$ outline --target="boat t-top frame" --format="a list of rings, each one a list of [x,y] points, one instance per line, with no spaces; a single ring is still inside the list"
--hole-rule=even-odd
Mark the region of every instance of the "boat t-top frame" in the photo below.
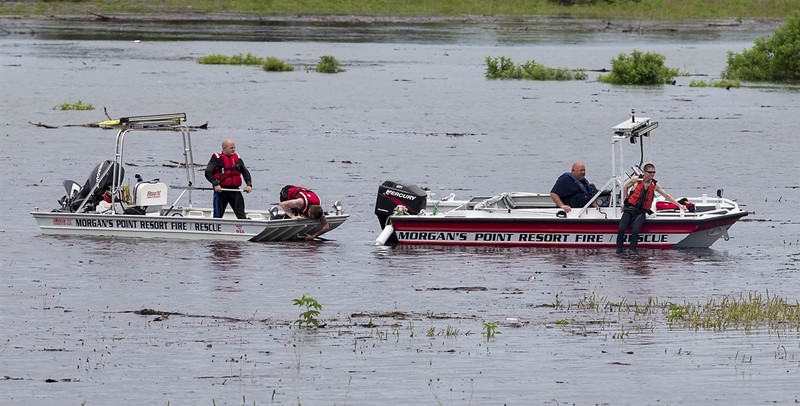
[[[175,201],[174,206],[186,193],[189,207],[192,207],[191,192],[195,183],[195,174],[193,170],[194,164],[190,129],[185,123],[186,119],[186,113],[173,113],[169,114],[149,115],[125,117],[100,123],[101,128],[118,129],[115,142],[115,150],[114,165],[110,165],[99,177],[102,178],[106,176],[108,171],[112,169],[112,184],[110,190],[114,200],[122,200],[123,180],[123,173],[124,143],[126,135],[135,131],[176,131],[181,133],[183,142],[183,153],[186,178],[188,185]],[[122,214],[116,211],[122,209],[117,204],[112,204],[111,214]],[[77,212],[81,212],[87,203],[88,199],[82,203]],[[95,189],[99,186],[95,185]]]
[[[632,167],[632,173],[627,175],[624,160],[623,148],[626,140],[632,144],[641,143],[644,137],[649,137],[651,131],[658,127],[658,122],[653,121],[648,117],[635,117],[635,113],[631,109],[631,118],[613,127],[612,142],[611,165],[611,176],[608,182],[601,188],[596,193],[593,197],[582,209],[578,214],[578,218],[585,213],[607,188],[611,188],[609,207],[614,208],[620,207],[622,203],[618,198],[621,194],[622,188],[624,184],[631,176],[635,176],[641,174],[641,168],[637,166]]]

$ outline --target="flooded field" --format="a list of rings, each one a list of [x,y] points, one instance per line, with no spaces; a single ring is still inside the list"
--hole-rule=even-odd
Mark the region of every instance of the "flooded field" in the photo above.
[[[450,26],[429,37],[423,28],[393,27],[388,35],[373,37],[375,28],[314,28],[306,38],[292,30],[276,38],[171,38],[161,41],[122,32],[105,39],[48,33],[16,21],[0,39],[0,115],[1,119],[0,242],[0,404],[432,405],[547,404],[793,404],[800,402],[800,336],[796,325],[695,327],[679,323],[670,307],[768,295],[796,304],[800,290],[800,182],[796,178],[800,87],[750,84],[738,89],[689,88],[691,79],[718,79],[729,51],[742,51],[764,32],[584,33],[507,29]],[[372,208],[380,182],[400,178],[431,188],[436,194],[464,196],[512,191],[546,192],[575,159],[585,161],[589,180],[603,184],[610,173],[610,128],[628,117],[631,109],[661,123],[645,145],[645,159],[656,163],[660,183],[677,198],[723,190],[752,213],[730,230],[731,239],[706,250],[647,251],[642,258],[619,258],[610,250],[375,247],[379,225]],[[82,183],[96,164],[113,156],[113,131],[63,126],[103,121],[103,106],[111,116],[187,112],[190,125],[210,124],[194,134],[196,160],[204,162],[225,137],[233,137],[254,178],[254,193],[246,196],[247,207],[269,207],[285,183],[302,184],[318,191],[327,205],[339,199],[352,217],[323,243],[265,244],[50,237],[41,235],[29,211],[56,208],[64,178]],[[611,58],[634,49],[663,53],[668,65],[689,73],[670,86],[637,88],[605,85],[590,71],[588,81],[562,82],[486,81],[484,58],[502,56],[562,68],[609,69]],[[182,173],[166,164],[181,157],[181,141],[167,133],[129,138],[126,173],[177,184]],[[211,54],[249,53],[282,59],[298,68],[292,73],[267,73],[256,67],[198,65],[195,59]],[[321,329],[298,328],[300,309],[291,301],[306,295],[322,303]],[[323,55],[334,55],[347,71],[332,76],[305,70]],[[52,106],[81,100],[98,108],[92,111],[57,111]],[[48,130],[29,124],[39,122],[62,127]]]

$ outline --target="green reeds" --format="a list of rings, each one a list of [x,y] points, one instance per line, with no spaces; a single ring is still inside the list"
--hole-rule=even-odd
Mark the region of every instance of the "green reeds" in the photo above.
[[[512,59],[502,56],[495,58],[487,56],[485,61],[487,65],[485,75],[487,79],[518,79],[547,81],[586,80],[587,76],[584,70],[573,71],[566,68],[552,68],[539,64],[534,60],[530,60],[520,65],[514,63]]]
[[[76,101],[78,102],[72,103],[64,103],[60,105],[53,106],[52,110],[93,110],[96,108],[91,104],[85,104],[80,100]]]
[[[265,58],[255,56],[250,53],[245,54],[240,54],[229,56],[218,54],[210,54],[197,60],[198,64],[221,65],[235,65],[262,66],[263,71],[278,72],[293,71],[294,67],[275,57],[270,56]]]
[[[768,291],[763,295],[759,292],[747,292],[732,296],[725,296],[720,299],[712,298],[703,303],[686,303],[680,304],[672,302],[663,303],[656,298],[650,297],[643,303],[628,303],[627,299],[621,299],[617,302],[610,301],[604,296],[600,296],[596,293],[586,294],[575,303],[569,302],[564,304],[562,299],[557,298],[557,302],[553,306],[556,310],[577,311],[590,311],[598,313],[617,313],[619,318],[623,314],[632,313],[635,318],[646,316],[655,316],[662,315],[671,328],[687,328],[697,330],[701,329],[717,331],[723,331],[731,329],[741,329],[748,331],[765,326],[771,330],[790,328],[800,331],[800,302],[791,303],[782,297],[770,295]]]

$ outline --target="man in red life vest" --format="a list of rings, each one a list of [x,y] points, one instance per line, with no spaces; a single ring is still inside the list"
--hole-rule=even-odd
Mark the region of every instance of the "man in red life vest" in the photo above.
[[[242,184],[242,177],[246,185],[245,191],[249,194],[252,190],[251,176],[243,161],[236,152],[235,142],[231,139],[225,139],[222,143],[222,152],[213,154],[205,170],[205,177],[214,187],[213,206],[213,217],[221,219],[229,203],[238,219],[246,219],[243,195],[238,189]]]
[[[686,210],[685,206],[679,203],[660,186],[654,178],[656,171],[655,167],[651,162],[644,165],[644,171],[642,175],[630,179],[624,184],[622,189],[624,206],[623,213],[618,226],[618,230],[616,242],[616,253],[622,253],[625,233],[626,229],[631,226],[630,244],[629,248],[632,253],[637,253],[639,231],[646,219],[646,215],[652,213],[651,209],[655,192],[659,193],[672,203],[678,206],[682,210]],[[630,194],[628,192],[630,188],[634,188]]]
[[[322,208],[320,199],[316,193],[302,186],[287,185],[280,191],[280,207],[288,217],[299,220],[306,217],[320,222],[322,227],[313,234],[306,234],[305,240],[310,241],[330,230],[330,227]]]

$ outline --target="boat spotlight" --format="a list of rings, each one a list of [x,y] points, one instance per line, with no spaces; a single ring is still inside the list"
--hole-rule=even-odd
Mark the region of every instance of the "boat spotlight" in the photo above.
[[[277,219],[278,217],[278,208],[277,206],[273,206],[269,211],[271,220],[272,219]]]
[[[338,215],[342,213],[342,206],[341,202],[337,200],[337,201],[334,202],[332,206],[336,214]]]

